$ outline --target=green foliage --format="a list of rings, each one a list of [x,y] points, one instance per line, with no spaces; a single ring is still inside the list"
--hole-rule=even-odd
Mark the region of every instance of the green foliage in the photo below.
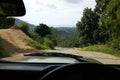
[[[19,24],[18,25],[18,26],[23,32],[29,36],[30,36],[29,30],[30,31],[28,24],[28,23],[23,22]]]
[[[66,47],[79,47],[79,43],[77,42],[79,42],[79,38],[78,38],[77,34],[71,34],[69,35],[59,36],[58,40],[57,41],[57,46]]]
[[[1,38],[0,39],[0,58],[9,57],[11,54],[7,51],[4,49],[3,42]]]
[[[50,39],[46,38],[43,38],[43,44],[40,43],[40,42],[33,40],[29,40],[25,41],[28,43],[26,44],[37,49],[54,49],[54,47],[53,43]]]
[[[79,20],[78,23],[76,25],[80,36],[81,40],[82,41],[84,45],[92,45],[97,43],[98,42],[96,38],[96,35],[98,35],[96,32],[96,31],[98,28],[98,17],[91,9],[85,8],[83,14],[83,16],[80,22]]]
[[[55,28],[51,27],[51,33],[52,31],[51,39],[54,43],[55,46],[66,47],[79,47],[79,42],[78,44],[79,40],[78,33],[77,34],[76,28],[64,27]]]
[[[100,25],[96,31],[96,34],[98,35],[95,35],[97,40],[98,40],[98,44],[99,43],[105,44],[108,40],[109,42],[109,35],[107,31],[107,27],[106,29],[105,24],[101,24],[103,25],[101,27]],[[94,11],[98,17],[97,23],[100,23],[98,25],[102,23],[103,22],[99,22],[100,20],[101,15],[106,8],[110,0],[96,0],[97,5],[96,6],[94,10]]]
[[[45,43],[44,42],[44,39],[40,36],[36,34],[32,33],[30,33],[30,38],[31,38],[35,41],[41,44]]]
[[[58,38],[60,38],[59,35],[60,33],[56,28],[50,27],[51,31],[51,35],[50,35],[52,42],[53,40],[54,46],[57,46],[58,42],[57,44]]]
[[[78,31],[80,35],[80,44],[82,45],[89,46],[87,45],[102,44],[106,44],[115,49],[120,50],[120,30],[119,32],[120,28],[120,1],[118,0],[96,0],[96,4],[97,3],[95,8],[93,12],[92,10],[87,8],[84,10],[82,19],[77,24]]]
[[[38,42],[37,42],[33,40],[27,40],[26,42],[28,43],[26,44],[37,49],[44,49],[43,45]]]
[[[10,18],[0,17],[0,29],[6,29],[12,27],[15,23],[15,19],[14,18]]]
[[[0,49],[0,58],[8,57],[12,56],[11,55],[9,52],[2,49]]]
[[[33,41],[28,41],[31,46],[39,49],[39,48],[42,48],[42,49],[54,49],[54,44],[53,41],[51,40],[51,33],[46,32],[46,31],[48,31],[48,30],[45,30],[45,32],[44,31],[42,31],[42,33],[41,32],[36,34],[32,32],[30,33],[30,36],[33,39]],[[42,25],[42,28],[40,28],[40,26],[35,29],[35,31],[39,31],[39,29],[41,29],[40,31],[42,30],[44,30],[43,28],[45,28],[45,29],[51,29],[49,27],[43,24],[39,24]],[[43,37],[43,33],[45,33]],[[41,34],[42,34],[42,37],[41,37]],[[51,30],[49,32],[51,32]],[[43,25],[44,25],[44,26]],[[44,27],[45,26],[45,27]],[[46,27],[47,27],[47,28]],[[37,29],[38,29],[38,30]]]
[[[28,45],[29,45],[35,48],[40,49],[54,49],[54,46],[53,41],[46,37],[42,37],[37,34],[31,32],[30,35],[30,37],[34,40],[30,40],[28,41]]]
[[[111,43],[111,46],[115,48],[119,49],[119,44],[120,30],[119,32],[120,28],[120,14],[119,16],[120,12],[120,1],[118,0],[109,0],[106,5],[106,6],[102,12],[100,16],[99,22],[99,26],[105,28],[106,28],[106,32],[108,33],[109,37],[109,43]],[[104,3],[103,4],[105,3],[100,1],[99,4],[102,3],[100,4]]]
[[[86,47],[85,47],[80,50],[90,51],[101,52],[111,54],[116,56],[120,56],[120,50],[115,49],[107,46],[105,45],[94,45]]]
[[[110,0],[96,0],[96,6],[94,11],[100,16],[100,14],[104,11],[108,4]]]
[[[118,39],[114,39],[113,41],[108,42],[108,45],[111,46],[116,49],[120,50],[120,36]]]
[[[52,41],[48,38],[44,38],[44,46],[45,46],[49,49],[54,49],[54,45]]]
[[[40,25],[36,27],[35,31],[38,35],[42,37],[46,37],[47,35],[51,34],[51,31],[49,27],[45,24],[40,24]]]

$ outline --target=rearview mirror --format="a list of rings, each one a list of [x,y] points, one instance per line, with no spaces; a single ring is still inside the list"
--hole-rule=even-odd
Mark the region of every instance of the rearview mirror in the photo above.
[[[24,16],[26,12],[24,4],[22,0],[0,0],[0,17],[4,17],[2,16],[6,17],[13,16],[15,17],[20,16]]]

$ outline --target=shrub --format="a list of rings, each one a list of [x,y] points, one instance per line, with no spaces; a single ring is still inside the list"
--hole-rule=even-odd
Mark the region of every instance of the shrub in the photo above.
[[[0,58],[8,57],[12,55],[7,51],[3,50],[2,50],[0,48]]]
[[[112,47],[117,49],[120,50],[120,38],[118,39],[116,39],[112,41],[111,45]]]
[[[116,49],[120,50],[120,37],[117,39],[112,40],[114,41],[110,41],[106,44],[109,46],[115,49]]]
[[[28,23],[23,22],[23,23],[18,24],[17,28],[18,26],[19,28],[20,29],[26,34],[29,36],[30,36],[29,31],[30,31]]]
[[[0,39],[0,58],[9,57],[11,54],[7,51],[4,49],[3,42],[1,38]]]
[[[30,33],[30,37],[33,38],[31,40],[27,40],[27,45],[31,46],[37,49],[54,49],[54,43],[48,38],[44,38],[36,34],[32,33]]]
[[[50,39],[46,38],[44,38],[44,45],[49,48],[52,49],[54,49],[54,44]]]
[[[35,41],[41,43],[39,44],[43,44],[44,43],[44,39],[38,35],[33,33],[30,33],[30,37]]]
[[[42,48],[41,44],[33,40],[27,40],[26,42],[28,43],[26,44],[37,49],[42,49]]]

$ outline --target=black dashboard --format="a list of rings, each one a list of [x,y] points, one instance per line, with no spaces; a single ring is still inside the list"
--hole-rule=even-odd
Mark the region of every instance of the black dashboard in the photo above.
[[[67,64],[64,63],[58,63],[60,64],[54,63],[45,63],[47,64],[43,63],[39,64],[41,63],[0,63],[0,79],[3,80],[8,80],[6,79],[13,80],[38,80],[44,75],[48,72],[60,66],[65,65]]]
[[[63,66],[68,65],[68,63],[58,63],[60,64],[56,63],[14,63],[16,62],[12,63],[7,63],[7,62],[5,63],[0,63],[0,80],[9,80],[7,79],[12,80],[40,80],[41,77],[44,76],[44,75],[52,70],[54,70],[56,68]],[[107,66],[115,69],[120,73],[120,65],[105,65],[103,66]],[[84,63],[79,63],[82,64],[84,65]]]

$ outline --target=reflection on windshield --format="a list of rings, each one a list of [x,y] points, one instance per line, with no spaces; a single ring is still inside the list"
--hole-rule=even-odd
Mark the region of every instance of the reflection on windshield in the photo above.
[[[72,58],[68,57],[37,57],[31,56],[33,57],[28,57],[22,60],[16,61],[17,62],[21,62],[34,63],[76,63],[80,62]]]

